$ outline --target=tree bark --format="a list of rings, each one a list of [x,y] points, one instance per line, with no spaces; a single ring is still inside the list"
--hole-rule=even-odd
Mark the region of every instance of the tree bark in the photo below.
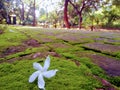
[[[82,27],[82,13],[85,7],[85,2],[83,0],[81,8],[79,12],[79,29],[83,28]]]
[[[24,8],[24,4],[23,0],[20,0],[21,4],[20,13],[20,17],[19,15],[20,19],[20,24],[22,24],[23,26],[25,17],[24,15],[25,11]]]
[[[14,16],[13,19],[13,24],[16,24],[16,16]]]
[[[8,14],[6,20],[7,24],[11,24],[11,16],[9,15]]]
[[[79,22],[79,26],[78,26],[80,30],[82,27],[82,12],[85,7],[84,8],[85,5],[83,1],[80,11],[78,7],[76,7],[74,3],[73,3],[69,0],[70,4],[73,6],[77,13],[79,17],[78,24]]]
[[[82,13],[79,13],[79,29],[83,28],[82,27]]]
[[[36,19],[35,8],[35,0],[34,1],[34,10],[33,21],[33,26],[36,26]]]
[[[65,0],[64,7],[64,22],[66,27],[69,28],[70,28],[70,27],[68,19],[67,11],[69,11],[67,9],[68,5],[68,1],[70,0]]]
[[[22,16],[21,14],[22,21],[23,23],[24,19],[24,3],[22,1],[22,14],[21,12]]]

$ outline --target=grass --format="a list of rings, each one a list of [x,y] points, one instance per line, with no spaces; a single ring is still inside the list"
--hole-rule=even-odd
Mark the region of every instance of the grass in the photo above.
[[[62,89],[67,90],[67,89],[74,90],[82,89],[85,90],[94,90],[95,88],[102,87],[102,85],[96,79],[91,76],[87,75],[87,73],[91,73],[91,71],[83,64],[82,63],[80,67],[78,67],[72,62],[68,60],[61,59],[59,58],[51,57],[51,65],[50,69],[56,69],[60,70],[58,71],[56,76],[50,79],[45,79],[46,83],[46,90],[64,90]],[[11,64],[7,63],[4,63],[0,65],[0,82],[1,80],[0,86],[1,90],[9,89],[10,90],[19,90],[17,89],[23,90],[27,90],[31,89],[34,90],[38,90],[37,85],[36,86],[37,82],[36,80],[33,84],[28,83],[28,79],[31,74],[35,71],[32,66],[32,63],[35,62],[41,62],[43,65],[43,59],[37,59],[30,61],[31,60],[27,60],[17,61]]]
[[[0,29],[4,31],[4,33],[0,35],[0,50],[2,50],[10,46],[16,46],[20,45],[23,40],[27,39],[27,37],[26,36],[22,34],[14,28],[9,27],[9,28],[5,26],[1,26],[0,24]],[[12,32],[11,33],[11,31],[12,31]]]
[[[112,54],[117,58],[118,58],[119,61],[120,57],[120,51],[116,52]]]
[[[40,47],[31,47],[29,46],[23,51],[11,54],[0,58],[0,61],[2,61],[2,63],[0,63],[0,90],[38,90],[37,84],[37,80],[33,83],[28,83],[28,79],[31,74],[35,71],[32,66],[33,62],[37,62],[43,65],[43,61],[45,60],[45,56],[44,58],[40,57],[34,58],[29,57],[29,58],[24,57],[24,55],[30,55],[41,52],[39,53],[55,52],[61,56],[57,57],[53,56],[55,55],[50,55],[51,59],[51,65],[49,69],[57,69],[59,70],[56,75],[55,77],[48,79],[45,78],[46,84],[45,88],[47,89],[45,90],[94,90],[102,88],[104,88],[104,85],[97,79],[93,76],[99,76],[97,77],[103,78],[111,82],[115,87],[119,89],[120,87],[119,82],[120,84],[120,77],[111,77],[105,74],[105,71],[95,64],[94,64],[90,58],[85,55],[88,54],[97,54],[97,52],[89,50],[86,50],[86,49],[82,47],[85,43],[89,43],[96,42],[95,40],[94,42],[94,38],[99,38],[103,34],[101,34],[97,32],[90,33],[86,33],[82,34],[81,32],[74,33],[70,31],[58,30],[50,30],[30,27],[26,27],[8,26],[0,25],[0,29],[4,30],[4,34],[0,34],[0,55],[2,55],[3,51],[7,48],[13,46],[18,46],[23,44],[23,41],[30,39],[30,38],[35,39],[40,43]],[[19,59],[11,63],[7,63],[7,61],[11,59],[15,59],[15,58]],[[118,53],[115,53],[116,57],[119,58],[119,52],[117,52]],[[79,66],[76,65],[75,61],[76,61],[81,65]],[[87,35],[87,37],[82,38],[80,38],[84,36]],[[68,37],[73,37],[72,36],[76,38],[70,38]],[[14,30],[11,33],[10,30]],[[80,35],[81,37],[78,36]]]

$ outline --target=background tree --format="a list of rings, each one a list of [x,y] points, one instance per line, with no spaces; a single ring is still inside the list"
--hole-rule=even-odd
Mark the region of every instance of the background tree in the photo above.
[[[1,22],[6,19],[6,12],[3,0],[1,0],[0,3],[0,22]]]
[[[117,25],[118,25],[118,26],[120,29],[119,25],[120,26],[119,22],[120,24],[120,4],[119,6],[120,2],[119,0],[111,0],[108,5],[104,6],[103,9],[102,13],[104,14],[104,22],[103,26],[109,27],[113,27]]]
[[[65,0],[64,7],[64,22],[66,27],[69,28],[70,28],[69,22],[68,19],[68,13],[67,15],[68,9],[68,4],[69,0]]]
[[[35,25],[36,23],[35,19],[40,21],[48,22],[52,24],[54,23],[52,22],[62,22],[63,19],[65,26],[68,28],[76,26],[79,26],[80,30],[83,27],[96,25],[103,26],[111,26],[118,25],[119,27],[120,19],[120,4],[119,6],[120,1],[118,0],[62,0],[59,7],[58,0],[56,3],[55,0],[43,0],[45,1],[39,0],[0,0],[0,22],[5,21],[9,24],[12,23],[11,19],[9,18],[13,15],[16,15],[17,22],[18,22],[21,24],[30,24],[32,25],[35,21]],[[51,9],[53,9],[54,10],[50,10],[51,7],[49,6],[58,6]],[[36,1],[36,5],[34,5],[35,2],[33,1]],[[50,19],[54,18],[53,19],[53,20]],[[33,7],[35,6],[36,8]]]
[[[2,12],[1,15],[6,19],[6,23],[11,24],[11,20],[9,14],[11,12],[12,8],[11,4],[12,0],[8,1],[10,0],[2,0],[0,1],[2,8],[1,6],[2,10],[1,8]],[[4,15],[4,13],[5,13],[5,14]]]
[[[72,0],[69,0],[69,3],[73,6],[75,11],[76,11],[78,16],[79,16],[79,27],[81,30],[83,18],[82,14],[83,16],[83,12],[88,11],[88,9],[93,9],[93,7],[96,11],[102,2],[100,1],[102,0],[78,0],[78,2],[73,1],[75,2],[72,1]]]

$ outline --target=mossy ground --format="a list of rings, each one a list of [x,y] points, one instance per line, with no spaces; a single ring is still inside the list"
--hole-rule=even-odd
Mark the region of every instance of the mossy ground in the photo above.
[[[35,71],[32,66],[33,62],[38,62],[42,64],[45,59],[48,55],[50,55],[51,61],[51,65],[49,69],[58,69],[57,75],[54,77],[49,79],[45,79],[46,85],[46,90],[90,90],[105,89],[114,87],[114,89],[120,89],[120,76],[112,76],[108,75],[104,69],[104,68],[99,67],[99,65],[95,63],[94,62],[94,58],[90,57],[93,55],[101,55],[106,57],[113,58],[119,61],[120,59],[120,50],[114,51],[114,54],[106,51],[110,49],[103,50],[99,47],[100,48],[86,46],[93,43],[98,43],[107,44],[119,47],[120,44],[119,39],[120,38],[119,33],[105,32],[98,32],[82,31],[76,30],[44,29],[37,27],[26,27],[12,26],[8,26],[0,25],[0,29],[4,31],[3,32],[0,36],[0,86],[0,90],[38,90],[37,84],[37,80],[33,83],[28,83],[28,79],[31,74]],[[108,86],[108,87],[101,82],[98,78],[95,78],[96,76],[102,79],[106,80],[112,84]],[[18,46],[23,49],[22,50],[18,50]],[[16,48],[14,49],[10,49],[10,47]],[[36,43],[37,45],[34,44]]]

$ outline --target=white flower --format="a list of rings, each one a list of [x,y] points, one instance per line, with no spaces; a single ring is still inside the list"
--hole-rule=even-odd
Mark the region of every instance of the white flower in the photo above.
[[[38,62],[33,63],[33,68],[37,70],[37,71],[32,74],[29,79],[30,84],[32,82],[38,77],[38,87],[41,89],[45,89],[44,86],[45,88],[45,84],[44,77],[49,78],[54,77],[52,76],[56,76],[55,75],[58,70],[57,69],[53,70],[51,70],[47,71],[50,65],[50,57],[48,56],[45,61],[44,64],[43,68],[39,63],[36,63]]]

